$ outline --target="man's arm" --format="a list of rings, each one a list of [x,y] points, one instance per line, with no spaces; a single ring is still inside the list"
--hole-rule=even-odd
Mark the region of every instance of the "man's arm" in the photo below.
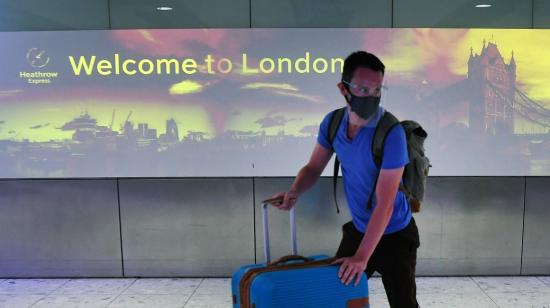
[[[317,143],[314,149],[309,161],[299,172],[292,185],[290,190],[294,192],[298,195],[300,195],[311,187],[315,183],[322,173],[328,163],[332,157],[333,151],[325,148]]]
[[[393,207],[400,182],[404,169],[404,167],[393,169],[382,169],[380,173],[376,189],[376,196],[377,204],[369,221],[365,235],[356,253],[356,255],[367,262],[370,259],[388,224],[393,212]]]
[[[275,206],[280,209],[287,210],[291,209],[294,205],[297,198],[315,184],[315,183],[322,173],[332,156],[333,151],[324,147],[317,143],[313,151],[309,161],[305,166],[301,168],[296,177],[288,192],[279,193],[271,198],[282,198],[284,201],[280,204]]]
[[[368,262],[380,240],[388,224],[393,212],[393,206],[399,185],[404,169],[403,167],[392,169],[381,169],[375,192],[377,203],[369,222],[365,234],[355,255],[349,258],[340,258],[332,263],[342,263],[338,274],[344,284],[349,284],[356,275],[355,285],[358,285],[362,274],[366,269]]]

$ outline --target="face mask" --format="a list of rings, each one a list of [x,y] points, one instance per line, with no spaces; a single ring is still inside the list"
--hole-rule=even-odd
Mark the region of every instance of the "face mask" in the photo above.
[[[360,117],[365,120],[369,118],[377,111],[380,104],[381,98],[372,96],[363,97],[359,97],[349,93],[351,96],[351,101],[345,96],[346,100],[350,106],[352,111],[356,113]]]

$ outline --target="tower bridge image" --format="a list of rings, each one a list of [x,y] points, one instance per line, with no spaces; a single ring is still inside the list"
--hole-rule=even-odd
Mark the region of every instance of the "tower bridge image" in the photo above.
[[[550,111],[543,102],[535,101],[526,94],[517,78],[518,65],[516,60],[519,55],[512,53],[509,60],[505,60],[495,42],[484,41],[479,54],[471,47],[467,65],[467,74],[462,79],[449,85],[424,94],[416,103],[420,113],[431,114],[434,123],[430,128],[434,133],[439,148],[448,148],[437,154],[444,158],[454,151],[453,156],[457,156],[473,165],[483,161],[483,168],[499,174],[499,169],[509,169],[520,174],[547,174],[550,170]],[[467,110],[463,121],[442,127],[441,122],[455,106],[465,106]],[[505,164],[506,168],[501,167]]]

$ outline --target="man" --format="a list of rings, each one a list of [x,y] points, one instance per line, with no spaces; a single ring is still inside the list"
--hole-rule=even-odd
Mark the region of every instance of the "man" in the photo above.
[[[356,286],[364,270],[369,278],[376,271],[381,274],[387,297],[391,307],[417,307],[415,278],[416,254],[419,243],[418,231],[406,198],[398,189],[405,166],[409,162],[406,139],[403,127],[399,124],[389,132],[386,139],[383,154],[381,168],[377,167],[373,159],[371,147],[376,125],[385,110],[379,106],[382,88],[385,66],[375,55],[362,51],[357,51],[348,56],[344,62],[342,78],[337,87],[347,103],[347,108],[332,145],[328,138],[331,113],[326,116],[320,126],[318,140],[309,161],[299,172],[289,191],[277,194],[273,198],[282,198],[282,203],[274,206],[286,211],[292,208],[299,196],[312,186],[320,176],[335,151],[341,163],[345,192],[352,219],[342,227],[343,236],[336,255],[337,259],[334,263],[341,264],[338,275],[343,283],[348,284],[354,281]],[[372,193],[372,203],[368,205]]]

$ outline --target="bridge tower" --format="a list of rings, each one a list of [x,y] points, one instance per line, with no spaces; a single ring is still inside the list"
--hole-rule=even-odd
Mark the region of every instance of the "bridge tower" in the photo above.
[[[468,64],[468,82],[470,90],[469,125],[470,129],[475,133],[488,134],[493,135],[500,134],[513,134],[514,129],[513,122],[513,110],[510,104],[513,104],[514,100],[516,85],[516,65],[513,53],[509,64],[506,64],[495,43],[491,42],[487,43],[484,39],[481,54],[474,54],[472,48]]]

